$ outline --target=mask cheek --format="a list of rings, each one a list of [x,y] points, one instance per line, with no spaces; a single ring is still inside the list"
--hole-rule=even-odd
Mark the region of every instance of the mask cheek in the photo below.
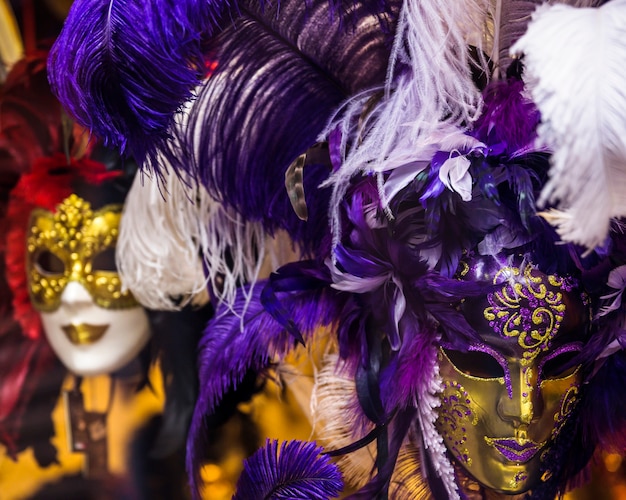
[[[579,394],[580,380],[579,371],[574,372],[576,373],[561,379],[545,380],[541,382],[540,388],[545,407],[544,432],[550,434],[550,439],[555,439],[574,409],[579,398]]]
[[[472,455],[471,445],[474,441],[473,436],[479,423],[479,419],[476,408],[464,386],[460,383],[451,379],[444,379],[438,418],[436,422],[437,429],[442,436],[448,450],[457,462],[467,468],[471,468],[475,459]]]
[[[137,355],[150,339],[150,329],[147,315],[144,309],[140,307],[118,311],[107,310],[94,306],[84,312],[80,317],[69,313],[63,307],[52,313],[42,313],[41,318],[46,336],[52,348],[64,365],[72,372],[79,375],[89,376],[113,372],[124,367]],[[103,336],[92,343],[78,345],[72,342],[63,327],[74,323],[89,323],[92,327],[103,326],[107,327]]]
[[[441,404],[438,410],[439,414],[436,424],[449,452],[456,461],[470,472],[483,468],[481,464],[490,450],[485,443],[484,436],[493,435],[492,420],[496,414],[495,410],[498,395],[507,392],[502,378],[484,379],[468,376],[458,372],[444,356],[440,366],[440,371],[443,381],[443,391],[441,395]]]

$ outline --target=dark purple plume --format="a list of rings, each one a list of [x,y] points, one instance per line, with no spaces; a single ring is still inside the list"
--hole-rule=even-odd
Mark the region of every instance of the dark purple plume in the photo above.
[[[323,449],[312,442],[293,441],[283,442],[279,448],[278,441],[268,439],[266,445],[244,462],[244,469],[239,479],[233,500],[286,500],[299,499],[326,500],[337,497],[343,488],[343,481],[338,467],[330,461],[330,457],[322,454]]]
[[[626,383],[626,355],[623,351],[619,351],[606,359],[603,365],[589,382],[581,408],[581,419],[584,424],[583,439],[585,443],[598,444],[603,450],[622,452],[626,447],[626,401],[622,394]]]
[[[419,388],[424,386],[428,382],[424,377],[429,377],[432,372],[430,351],[437,338],[437,332],[433,325],[424,325],[413,315],[406,315],[402,321],[400,327],[404,335],[402,347],[396,356],[392,360],[381,378],[381,387],[384,392],[384,401],[387,409],[406,408],[417,401]]]
[[[203,39],[214,31],[222,9],[229,0],[76,0],[73,4],[61,33],[51,51],[49,59],[49,79],[54,92],[67,110],[77,121],[110,146],[132,155],[141,164],[147,154],[152,154],[156,146],[167,139],[176,113],[184,102],[193,97],[193,90],[206,74]]]
[[[304,170],[304,189],[307,194],[309,219],[305,224],[294,213],[284,185],[284,175],[291,162],[313,145],[336,109],[349,96],[384,81],[391,40],[385,21],[393,17],[393,9],[399,2],[395,0],[381,7],[381,2],[312,0],[282,0],[278,2],[240,1],[237,17],[211,42],[210,50],[218,62],[211,76],[198,90],[198,95],[191,108],[186,130],[176,130],[176,139],[164,153],[175,170],[189,172],[204,185],[213,197],[236,210],[252,221],[262,221],[268,230],[286,229],[296,242],[315,248],[327,232],[328,190],[319,191],[318,185],[331,174],[330,163],[309,165]],[[359,23],[342,22],[336,14],[345,8]]]
[[[536,137],[536,128],[539,122],[540,115],[533,102],[521,94],[525,86],[522,81],[511,77],[508,81],[492,83],[483,93],[485,107],[481,116],[477,121],[471,134],[475,137],[491,147],[500,144],[504,146],[503,153],[509,157],[514,156],[519,152],[528,151]]]

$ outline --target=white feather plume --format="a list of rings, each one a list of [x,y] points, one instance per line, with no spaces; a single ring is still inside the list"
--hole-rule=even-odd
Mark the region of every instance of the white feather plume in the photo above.
[[[162,190],[158,181],[152,174],[137,174],[127,196],[120,225],[120,232],[116,247],[117,265],[123,285],[130,290],[138,301],[147,308],[163,310],[174,310],[180,308],[207,288],[199,251],[199,241],[188,236],[187,232],[197,235],[197,219],[190,209],[196,207],[188,197],[193,193],[174,175],[165,175]],[[202,302],[209,299],[205,292]]]
[[[437,430],[435,423],[438,417],[437,408],[441,405],[440,394],[442,390],[442,382],[439,371],[435,346],[430,346],[428,354],[430,358],[431,377],[424,377],[428,382],[418,388],[417,412],[421,438],[425,449],[431,458],[434,470],[441,479],[450,500],[459,499],[458,487],[455,478],[454,469],[447,455],[446,447],[442,437]]]
[[[541,205],[556,203],[563,216],[557,218],[554,222],[562,239],[594,248],[602,243],[609,231],[611,218],[626,215],[626,62],[626,0],[613,0],[598,8],[575,8],[563,5],[543,6],[537,9],[527,32],[511,49],[514,54],[524,54],[526,84],[542,115],[542,122],[538,131],[541,142],[554,150],[549,179],[538,202]]]
[[[472,67],[478,64],[487,73],[486,60],[476,62],[471,59],[469,43],[482,47],[491,4],[490,0],[447,1],[433,0],[405,0],[401,10],[388,70],[387,82],[384,89],[378,89],[384,96],[367,116],[360,116],[376,96],[376,91],[355,96],[344,108],[341,120],[331,120],[324,136],[339,128],[342,132],[343,166],[325,184],[333,186],[331,207],[337,207],[344,195],[351,177],[360,172],[380,172],[392,164],[404,164],[397,159],[402,158],[442,125],[469,126],[479,115],[482,103],[480,93],[472,80]],[[335,213],[333,228],[336,243],[339,231],[339,221]],[[362,122],[358,131],[355,125],[361,118]],[[381,180],[380,186],[382,199],[384,194]]]
[[[204,188],[190,179],[184,179],[165,170],[161,180],[150,174],[138,175],[127,197],[116,250],[118,267],[122,282],[145,307],[163,310],[176,310],[191,302],[195,303],[208,301],[206,287],[209,282],[217,298],[232,304],[238,284],[256,282],[268,254],[275,260],[269,264],[272,269],[284,260],[275,256],[271,239],[267,240],[260,224],[244,223],[238,215],[226,209],[210,197]],[[232,259],[228,265],[226,258],[227,254]]]

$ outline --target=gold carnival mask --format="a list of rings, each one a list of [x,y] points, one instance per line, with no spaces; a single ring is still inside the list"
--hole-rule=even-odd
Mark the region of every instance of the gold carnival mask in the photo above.
[[[581,371],[569,362],[582,350],[585,331],[582,299],[573,292],[569,281],[555,276],[547,276],[528,265],[523,269],[508,267],[499,270],[493,278],[493,284],[500,284],[501,288],[481,299],[467,299],[462,310],[483,341],[471,346],[468,352],[455,351],[442,346],[439,357],[443,389],[437,426],[451,455],[468,474],[484,486],[501,493],[514,494],[530,490],[550,476],[548,464],[543,463],[551,440],[555,438],[576,404]]]
[[[52,312],[60,306],[62,294],[69,281],[75,281],[84,286],[98,306],[109,309],[117,309],[134,307],[138,305],[131,293],[123,290],[115,264],[115,249],[123,205],[108,205],[99,210],[93,212],[89,203],[73,193],[58,205],[56,213],[41,209],[34,210],[31,216],[30,229],[27,240],[27,268],[30,298],[36,309],[43,312]]]

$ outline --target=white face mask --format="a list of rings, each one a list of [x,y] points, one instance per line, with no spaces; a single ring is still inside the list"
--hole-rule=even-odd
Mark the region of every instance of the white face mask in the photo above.
[[[147,343],[150,337],[150,331],[147,314],[141,306],[123,309],[107,309],[97,306],[88,291],[78,282],[72,281],[67,284],[61,296],[59,307],[52,312],[41,312],[42,323],[47,338],[56,354],[69,370],[79,375],[87,376],[113,372],[123,367],[135,357]]]
[[[114,255],[122,209],[122,205],[108,205],[96,211],[92,210],[89,203],[73,193],[59,204],[55,212],[35,208],[31,215],[31,228],[27,241],[27,272],[30,297],[34,307],[40,312],[45,333],[54,351],[69,370],[80,375],[93,375],[114,372],[130,362],[148,342],[150,334],[147,314],[128,291],[123,289],[115,264]]]

